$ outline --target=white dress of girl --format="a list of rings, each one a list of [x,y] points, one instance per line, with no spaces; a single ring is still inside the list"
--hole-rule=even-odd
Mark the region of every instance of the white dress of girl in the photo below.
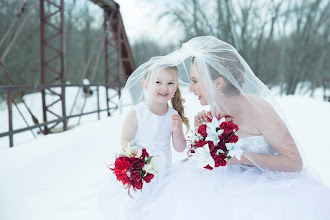
[[[101,190],[100,195],[100,207],[105,219],[112,220],[136,220],[142,218],[142,207],[149,197],[154,189],[164,176],[167,168],[168,168],[172,161],[171,146],[172,124],[171,116],[178,112],[169,106],[166,115],[156,115],[151,112],[144,102],[137,104],[134,108],[136,112],[137,128],[133,141],[133,145],[140,148],[146,148],[146,149],[150,156],[155,156],[157,164],[157,173],[150,183],[144,183],[142,191],[139,190],[135,191],[132,189],[130,190],[131,198],[128,194],[128,190],[124,188],[120,182],[116,180],[115,175],[109,170],[109,176]]]
[[[273,178],[255,167],[243,165],[230,165],[209,170],[197,168],[193,159],[186,162],[180,162],[174,165],[168,170],[168,174],[158,185],[158,189],[154,191],[152,200],[144,204],[143,210],[145,220],[185,220],[218,219],[239,220],[243,219],[254,220],[280,220],[307,220],[314,219],[323,220],[330,219],[330,189],[307,173],[301,173],[281,180]],[[240,138],[237,143],[246,151],[260,154],[275,155],[276,153],[270,146],[263,136],[251,136],[253,137]]]

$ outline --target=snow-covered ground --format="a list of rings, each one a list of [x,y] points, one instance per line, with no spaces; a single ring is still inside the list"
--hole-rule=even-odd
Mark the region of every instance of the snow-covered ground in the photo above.
[[[29,219],[38,220],[65,219],[94,220],[103,219],[97,208],[98,193],[105,175],[109,171],[105,166],[104,162],[110,160],[119,149],[119,139],[121,131],[121,126],[124,116],[118,112],[112,118],[103,116],[101,121],[95,121],[98,116],[92,115],[84,119],[82,124],[69,131],[45,136],[40,136],[36,139],[29,133],[15,136],[15,147],[10,149],[7,144],[8,138],[0,138],[0,220],[12,220]],[[300,95],[278,97],[305,157],[309,161],[308,166],[313,168],[320,173],[324,181],[330,185],[330,163],[329,159],[330,147],[329,129],[330,125],[330,104],[323,101],[318,91],[315,98]],[[30,98],[25,97],[28,102],[34,103],[35,107],[33,111],[39,114],[40,104],[35,100],[40,100],[39,96],[31,93]],[[189,109],[199,110],[199,106],[192,104],[195,97],[188,96],[185,104]],[[1,132],[7,129],[2,122],[6,120],[7,114],[6,109],[0,110]],[[18,123],[14,126],[23,126],[17,114],[14,119]],[[95,102],[91,101],[88,108],[95,107]],[[181,158],[181,154],[174,154],[175,158]],[[188,116],[192,116],[194,112],[188,111]]]

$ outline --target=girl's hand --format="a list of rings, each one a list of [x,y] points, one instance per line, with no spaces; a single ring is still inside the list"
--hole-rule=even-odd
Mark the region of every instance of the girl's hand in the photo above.
[[[210,111],[206,111],[204,110],[202,111],[197,113],[194,118],[194,123],[195,127],[199,127],[199,126],[208,122],[210,121],[208,120],[213,118],[211,117],[213,117]]]
[[[182,121],[181,117],[177,114],[173,115],[172,116],[172,129],[173,133],[180,132],[182,132]]]

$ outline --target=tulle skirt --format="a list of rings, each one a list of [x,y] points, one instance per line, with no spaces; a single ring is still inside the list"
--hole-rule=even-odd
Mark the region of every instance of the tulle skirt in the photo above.
[[[330,220],[330,189],[311,173],[306,171],[291,178],[278,180],[268,176],[257,168],[243,165],[237,165],[215,168],[213,171],[197,168],[193,161],[175,163],[169,168],[163,178],[158,178],[148,184],[145,184],[142,191],[130,191],[132,198],[128,194],[128,190],[123,188],[122,184],[115,180],[115,176],[109,172],[103,187],[100,192],[100,206],[105,218],[109,220],[180,220],[223,219],[238,220],[242,219],[257,220],[271,219],[282,220],[290,219],[309,220]]]
[[[192,161],[188,161],[184,163],[178,163],[174,165],[169,169],[165,178],[163,178],[151,193],[148,198],[140,208],[138,217],[135,219],[162,220],[168,220],[221,219],[259,219],[257,220],[272,219],[280,220],[287,219],[316,219],[321,220],[330,219],[330,189],[314,177],[304,172],[288,179],[277,180],[272,178],[261,172],[258,168],[241,165],[236,165],[216,168],[212,171],[204,169],[198,169]]]
[[[153,190],[159,181],[159,177],[157,175],[149,184],[144,184],[142,190],[136,190],[124,188],[121,182],[117,181],[114,174],[109,172],[105,178],[104,182],[100,190],[99,195],[99,208],[103,215],[105,220],[134,220],[141,219],[142,213],[143,205],[147,203],[148,197],[152,194]]]

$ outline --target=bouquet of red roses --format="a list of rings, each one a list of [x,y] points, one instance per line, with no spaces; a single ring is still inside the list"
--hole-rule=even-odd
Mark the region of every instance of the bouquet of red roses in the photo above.
[[[240,160],[242,153],[242,149],[234,144],[238,141],[238,137],[236,133],[239,128],[233,121],[226,121],[225,118],[231,118],[231,116],[225,116],[221,117],[217,117],[209,118],[209,123],[200,125],[197,130],[193,135],[190,147],[188,150],[188,155],[191,157],[195,157],[197,162],[197,166],[203,168],[211,170],[215,167],[226,166],[228,160],[234,156]]]
[[[118,154],[113,168],[109,167],[115,174],[118,181],[122,182],[125,188],[127,188],[130,196],[130,188],[141,190],[144,182],[149,183],[153,179],[155,174],[157,173],[156,168],[155,160],[153,156],[149,156],[148,152],[144,149],[138,148],[133,145],[129,143],[126,149],[120,154]]]

